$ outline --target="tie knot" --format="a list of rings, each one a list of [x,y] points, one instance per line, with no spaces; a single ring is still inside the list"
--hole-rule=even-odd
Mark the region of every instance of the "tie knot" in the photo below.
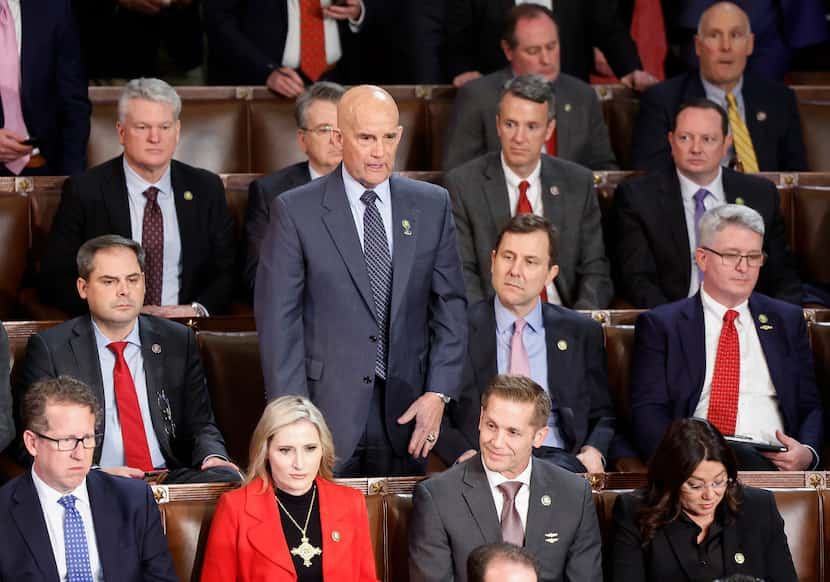
[[[522,482],[514,481],[507,481],[497,486],[505,498],[505,502],[512,504],[514,500],[522,485]]]
[[[526,195],[527,191],[529,187],[529,182],[526,180],[522,180],[519,184],[519,189],[520,195]]]
[[[123,357],[123,353],[128,343],[129,342],[123,341],[116,342],[112,342],[106,346],[118,357]]]
[[[66,509],[75,509],[75,503],[77,498],[73,495],[65,495],[58,500],[58,503],[62,505]]]
[[[730,93],[726,94],[726,99],[730,107],[736,107],[736,98],[733,93]]]
[[[731,324],[737,319],[739,314],[736,310],[730,309],[725,312],[723,317],[723,321],[727,324]]]
[[[694,195],[694,199],[697,204],[702,204],[706,197],[712,193],[706,189],[700,188]]]
[[[378,195],[372,190],[367,190],[361,195],[360,199],[366,206],[373,205],[378,198]]]
[[[142,193],[150,202],[156,202],[157,197],[159,193],[159,189],[154,186],[150,186],[150,187]]]
[[[514,326],[514,334],[517,335],[521,335],[525,326],[527,322],[523,319],[520,318],[515,321]]]

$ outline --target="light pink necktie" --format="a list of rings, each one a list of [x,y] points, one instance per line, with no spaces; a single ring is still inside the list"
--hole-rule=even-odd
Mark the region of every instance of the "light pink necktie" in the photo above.
[[[20,61],[14,23],[7,0],[0,0],[0,100],[2,104],[4,123],[4,128],[27,138],[28,134],[23,116],[20,95]],[[30,156],[26,155],[5,164],[12,173],[18,175],[29,162]]]
[[[523,342],[523,330],[527,322],[520,318],[515,321],[511,343],[509,373],[512,375],[520,375],[530,377],[530,369],[529,358]]]

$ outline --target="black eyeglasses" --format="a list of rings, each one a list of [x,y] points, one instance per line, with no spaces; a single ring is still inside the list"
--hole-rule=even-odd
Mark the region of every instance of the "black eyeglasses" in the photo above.
[[[723,265],[735,268],[739,266],[743,258],[746,262],[747,267],[752,268],[758,268],[763,266],[767,257],[766,253],[754,253],[743,255],[745,254],[731,253],[722,253],[714,250],[708,247],[702,246],[701,248],[706,251],[710,252],[720,257]]]
[[[79,438],[75,437],[59,438],[53,438],[38,432],[32,431],[38,437],[49,441],[56,442],[58,451],[74,451],[80,443],[84,449],[93,449],[96,447],[98,440],[104,436],[99,434],[93,435],[89,435]]]

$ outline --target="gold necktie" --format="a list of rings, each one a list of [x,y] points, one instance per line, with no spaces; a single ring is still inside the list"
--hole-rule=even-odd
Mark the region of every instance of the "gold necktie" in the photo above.
[[[727,93],[726,97],[728,104],[728,116],[732,132],[733,142],[739,164],[740,171],[754,173],[759,171],[758,164],[750,135],[746,126],[738,111],[735,96]]]

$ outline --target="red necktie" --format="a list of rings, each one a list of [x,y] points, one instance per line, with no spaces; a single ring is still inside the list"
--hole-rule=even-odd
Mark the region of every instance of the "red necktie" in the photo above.
[[[152,185],[143,193],[147,200],[143,216],[142,237],[142,245],[145,251],[145,282],[146,288],[144,304],[149,305],[161,305],[162,299],[163,263],[164,238],[162,213],[157,201],[159,190]]]
[[[719,338],[707,417],[724,435],[734,435],[735,431],[739,397],[740,375],[740,349],[738,336],[734,321],[738,316],[738,312],[730,309],[724,314],[722,330]]]
[[[557,154],[556,135],[557,137],[556,126],[545,144],[547,154],[551,156],[556,156]]]
[[[300,18],[301,32],[300,51],[301,55],[300,64],[301,71],[313,82],[318,80],[327,69],[323,20],[320,0],[300,0]]]
[[[529,187],[529,182],[523,179],[519,184],[519,198],[516,211],[516,214],[533,214],[533,210],[531,205],[527,196],[527,191]],[[540,296],[543,303],[547,303],[547,296],[546,289],[543,288]]]
[[[12,131],[24,137],[29,137],[23,115],[20,91],[20,61],[14,23],[6,0],[0,0],[0,103],[2,107],[5,129]],[[6,167],[17,176],[26,166],[30,159],[30,155],[26,155],[6,163]]]
[[[109,343],[107,347],[114,353],[116,360],[114,371],[114,383],[116,404],[120,423],[126,465],[145,471],[153,470],[153,466],[135,387],[131,373],[124,357],[124,350],[128,342],[122,341]]]
[[[664,20],[660,0],[635,0],[634,4],[630,34],[636,45],[644,70],[650,73],[660,80],[664,80],[664,64],[667,53],[667,44]]]

